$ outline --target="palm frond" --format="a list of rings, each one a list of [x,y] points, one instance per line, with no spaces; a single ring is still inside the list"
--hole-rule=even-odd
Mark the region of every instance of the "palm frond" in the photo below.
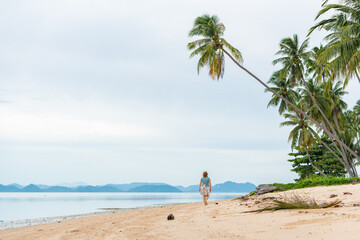
[[[221,38],[221,42],[230,52],[236,60],[240,63],[244,62],[243,61],[242,55],[240,51],[227,42],[224,38]]]

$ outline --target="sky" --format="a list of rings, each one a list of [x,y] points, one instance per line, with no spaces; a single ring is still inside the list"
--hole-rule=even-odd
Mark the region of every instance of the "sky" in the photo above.
[[[298,176],[292,172],[288,154],[292,150],[287,141],[289,129],[278,127],[282,119],[275,108],[266,108],[271,95],[264,92],[263,87],[227,59],[224,79],[214,82],[203,69],[198,76],[196,69],[197,59],[190,59],[186,46],[190,40],[188,33],[196,17],[205,14],[217,14],[226,27],[225,38],[242,52],[245,66],[265,82],[278,67],[272,64],[282,38],[289,37],[296,33],[303,41],[321,5],[322,0],[294,0],[222,1],[206,0],[190,1],[186,0],[70,1],[14,1],[0,1],[0,184],[20,183],[53,184],[83,182],[94,185],[143,181],[150,182],[164,182],[175,185],[188,185],[197,184],[203,171],[207,170],[214,184],[228,181],[261,183],[290,182]],[[360,85],[352,80],[347,89],[349,93],[345,99],[352,108],[360,94]],[[324,35],[320,32],[315,32],[310,39],[311,46],[319,45]]]

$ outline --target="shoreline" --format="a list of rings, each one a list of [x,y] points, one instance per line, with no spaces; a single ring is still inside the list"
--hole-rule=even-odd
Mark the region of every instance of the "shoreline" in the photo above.
[[[134,210],[137,208],[133,208],[129,209],[119,210],[114,211],[108,210],[110,211],[94,212],[81,214],[77,214],[60,216],[48,217],[34,218],[18,220],[12,220],[8,221],[0,222],[0,230],[3,230],[17,228],[21,227],[34,226],[42,224],[54,223],[57,222],[59,223],[63,221],[82,218],[109,214],[118,212],[118,213],[126,211]]]
[[[151,208],[161,207],[170,205],[174,205],[190,203],[194,203],[202,201],[199,197],[198,201],[194,199],[190,202],[181,202],[181,201],[173,203],[164,202],[164,203],[159,202],[159,203],[146,204],[137,206],[132,206],[121,208],[114,208],[110,207],[106,208],[99,208],[93,209],[87,212],[86,211],[78,213],[72,213],[68,211],[63,215],[61,212],[57,211],[57,214],[42,214],[45,216],[37,216],[33,217],[29,216],[23,218],[4,220],[0,221],[0,230],[31,226],[56,222],[75,219],[109,214],[116,213],[120,213],[126,211],[133,211],[146,209]],[[236,196],[242,196],[247,193],[214,193],[215,195],[214,197],[219,194],[228,194]],[[58,192],[54,194],[59,194]],[[22,209],[25,211],[27,209]]]
[[[147,209],[160,208],[167,206],[173,206],[184,204],[193,204],[198,202],[191,203],[183,203],[163,204],[159,205],[149,206],[130,208],[103,208],[103,211],[96,212],[92,212],[80,214],[73,214],[60,216],[46,217],[34,218],[30,218],[18,220],[12,220],[0,222],[0,231],[3,230],[18,228],[35,226],[44,224],[55,223],[60,223],[64,221],[84,218],[97,216],[114,214],[126,212],[131,211],[138,211]]]
[[[350,240],[357,240],[360,233],[359,225],[360,221],[360,184],[354,185],[342,185],[291,190],[284,192],[270,193],[258,196],[252,196],[248,198],[214,201],[209,201],[209,205],[204,207],[202,203],[188,203],[155,207],[118,212],[107,212],[103,214],[56,222],[31,226],[0,230],[0,240],[23,239],[38,239],[47,240],[60,239],[64,240],[79,239],[105,240],[120,239],[139,240],[152,239],[163,240],[167,239],[178,240],[217,239],[252,240],[256,239],[277,240],[299,239],[316,240],[322,239],[331,240],[345,239]],[[271,203],[273,198],[283,199],[294,194],[309,199],[314,199],[319,203],[330,202],[337,199],[341,200],[340,206],[323,209],[294,209],[256,213],[249,213],[248,211],[260,209]],[[173,214],[175,219],[170,221],[166,220],[169,214]],[[335,199],[330,195],[336,195]]]

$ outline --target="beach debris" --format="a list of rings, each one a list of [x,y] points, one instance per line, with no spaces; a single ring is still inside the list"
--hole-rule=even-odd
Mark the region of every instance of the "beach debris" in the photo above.
[[[352,193],[350,192],[343,192],[344,195],[352,195]]]
[[[171,215],[168,215],[167,220],[174,220],[175,219],[173,214],[169,214]]]
[[[262,202],[260,201],[255,201],[255,204],[260,204]]]
[[[256,189],[256,195],[261,195],[267,193],[272,192],[277,190],[277,187],[272,185],[266,184],[262,184],[264,185],[259,185]]]
[[[355,207],[359,207],[360,205],[359,203],[354,203],[353,206]]]
[[[333,194],[332,195],[331,193],[330,198],[334,198],[338,196],[339,195]]]
[[[335,207],[341,203],[342,202],[338,199],[332,202],[328,203],[326,202],[318,204],[314,199],[300,197],[299,195],[293,194],[293,196],[289,198],[285,194],[284,200],[273,200],[273,204],[269,206],[261,209],[250,211],[244,212],[247,213],[258,212],[269,211],[273,211],[285,209],[317,209],[324,208]]]
[[[214,203],[217,205],[218,205],[218,202]]]

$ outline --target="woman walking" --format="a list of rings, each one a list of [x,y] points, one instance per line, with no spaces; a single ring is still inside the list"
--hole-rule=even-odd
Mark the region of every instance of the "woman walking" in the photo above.
[[[200,181],[199,188],[200,193],[203,197],[203,201],[205,206],[208,204],[207,201],[209,197],[211,190],[211,181],[209,177],[208,178],[208,174],[205,170],[205,172],[203,172],[203,176]]]

